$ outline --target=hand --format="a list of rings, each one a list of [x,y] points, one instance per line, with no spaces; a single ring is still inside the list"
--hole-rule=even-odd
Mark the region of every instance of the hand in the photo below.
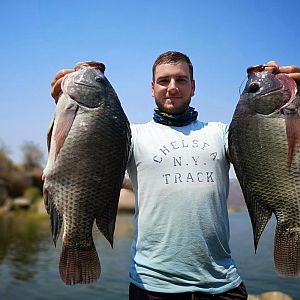
[[[299,86],[300,84],[300,68],[294,65],[286,66],[279,66],[277,62],[272,60],[265,64],[261,65],[252,66],[247,69],[247,71],[248,75],[252,73],[253,72],[259,72],[266,71],[274,73],[274,74],[283,73],[287,74],[288,76],[292,78],[296,81]]]
[[[270,61],[266,64],[265,65],[265,70],[268,71],[278,73],[284,73],[288,75],[288,76],[292,78],[296,81],[299,86],[300,82],[300,68],[294,65],[286,66],[279,66],[276,61]]]
[[[51,82],[51,95],[55,100],[56,104],[58,100],[62,92],[61,87],[61,83],[63,79],[64,76],[70,73],[76,71],[73,69],[63,69],[56,73],[56,74]]]

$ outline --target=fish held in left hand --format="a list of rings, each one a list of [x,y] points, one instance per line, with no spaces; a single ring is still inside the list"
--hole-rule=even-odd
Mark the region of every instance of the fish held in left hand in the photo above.
[[[55,246],[61,230],[63,226],[62,248],[59,267],[61,279],[67,284],[90,283],[98,279],[100,275],[100,264],[97,252],[92,238],[92,228],[95,220],[98,228],[112,246],[120,191],[126,167],[130,145],[131,136],[129,123],[118,98],[112,86],[104,75],[104,65],[96,62],[84,62],[76,65],[75,72],[66,75],[62,82],[62,91],[57,104],[53,121],[48,133],[48,146],[49,152],[47,164],[43,174],[44,182],[44,200],[47,211],[50,216],[53,241]]]
[[[258,72],[256,69],[250,72],[247,83],[238,103],[229,128],[229,154],[242,189],[253,227],[255,251],[261,235],[268,221],[274,212],[277,220],[274,247],[274,253],[275,267],[280,276],[295,277],[300,276],[300,117],[299,113],[300,105],[300,98],[296,82],[285,74],[264,71]]]

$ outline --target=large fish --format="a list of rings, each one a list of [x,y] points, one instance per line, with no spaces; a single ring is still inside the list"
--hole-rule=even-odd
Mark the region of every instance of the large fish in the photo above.
[[[236,174],[241,186],[251,219],[253,229],[255,252],[262,233],[273,212],[277,219],[274,247],[275,268],[280,276],[296,277],[300,275],[300,134],[300,121],[299,112],[300,98],[297,92],[297,86],[294,80],[284,74],[275,74],[264,71],[262,67],[250,69],[247,83],[238,103],[229,129],[229,152]],[[257,69],[261,69],[258,73]]]
[[[62,248],[59,267],[61,278],[66,284],[87,283],[95,281],[100,275],[100,264],[92,235],[92,229],[95,219],[98,228],[112,246],[119,196],[127,161],[130,144],[130,129],[128,121],[114,90],[103,73],[105,68],[103,64],[94,62],[77,63],[74,72],[65,76],[62,82],[62,93],[56,107],[54,119],[48,133],[48,139],[49,155],[47,165],[44,171],[44,199],[46,208],[51,220],[52,235],[55,246],[63,224]]]

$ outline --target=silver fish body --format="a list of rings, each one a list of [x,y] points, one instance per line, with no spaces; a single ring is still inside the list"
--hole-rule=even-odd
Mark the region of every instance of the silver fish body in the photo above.
[[[258,72],[250,75],[244,91],[238,103],[229,128],[229,154],[242,189],[253,227],[255,251],[261,235],[273,212],[277,219],[274,247],[275,268],[281,276],[296,277],[300,275],[300,138],[300,121],[299,112],[300,98],[297,92],[296,83],[285,74],[273,74],[266,72]]]
[[[94,282],[100,275],[100,264],[93,240],[92,229],[95,219],[98,228],[112,245],[119,195],[127,162],[130,144],[130,129],[128,121],[115,92],[99,67],[85,63],[76,67],[76,72],[67,75],[62,82],[63,93],[58,100],[53,123],[48,134],[49,155],[47,165],[44,171],[44,197],[46,209],[50,215],[53,240],[55,245],[63,225],[62,250],[59,269],[62,280],[67,284],[86,283]]]

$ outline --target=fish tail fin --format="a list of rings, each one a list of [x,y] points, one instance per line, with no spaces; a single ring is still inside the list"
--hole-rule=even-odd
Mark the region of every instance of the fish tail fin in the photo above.
[[[83,284],[87,284],[97,280],[100,276],[101,270],[99,258],[93,241],[92,241],[89,246],[81,247],[76,246],[63,243],[59,266],[60,276],[64,283],[68,285],[73,285],[78,283]]]
[[[294,227],[296,228],[283,229],[281,225],[276,227],[275,242],[274,252],[275,268],[279,275],[286,277],[296,277],[300,276],[300,228]]]

